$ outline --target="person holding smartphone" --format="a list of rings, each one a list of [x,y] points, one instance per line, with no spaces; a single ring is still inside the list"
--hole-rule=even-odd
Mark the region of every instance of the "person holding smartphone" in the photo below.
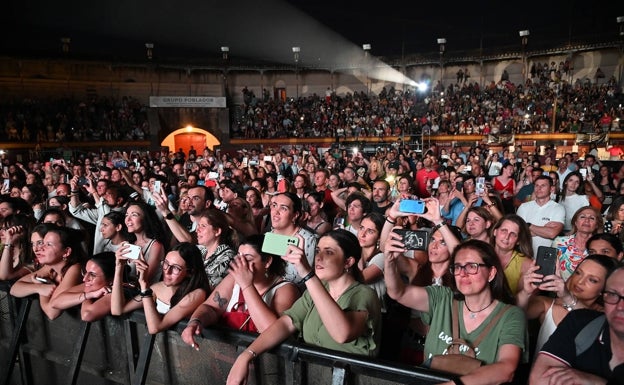
[[[607,278],[618,266],[617,260],[608,256],[595,254],[587,257],[578,265],[570,278],[565,282],[558,273],[546,276],[536,273],[541,268],[534,262],[523,276],[524,286],[516,295],[517,305],[524,309],[528,319],[540,319],[541,325],[537,340],[535,352],[538,353],[562,320],[567,316],[570,311],[578,309],[585,309],[602,310],[603,303],[601,295],[605,287]],[[554,293],[556,297],[538,295],[540,291]]]
[[[380,344],[381,315],[379,299],[374,291],[366,285],[361,283],[361,275],[357,265],[361,255],[361,249],[355,235],[343,229],[329,231],[319,239],[318,250],[311,268],[304,250],[290,244],[287,254],[282,257],[285,261],[294,266],[307,289],[301,297],[273,323],[245,350],[239,355],[228,375],[227,385],[245,384],[249,371],[249,365],[257,356],[282,342],[294,334],[298,335],[307,343],[324,348],[371,357],[378,355]]]

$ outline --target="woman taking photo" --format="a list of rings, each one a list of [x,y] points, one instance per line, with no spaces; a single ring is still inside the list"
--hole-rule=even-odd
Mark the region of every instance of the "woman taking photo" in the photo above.
[[[42,251],[36,250],[37,261],[41,266],[38,270],[22,277],[11,287],[11,295],[21,298],[36,294],[39,296],[40,305],[43,311],[49,319],[54,319],[61,315],[62,311],[56,308],[55,300],[61,294],[70,288],[80,283],[81,279],[81,270],[79,262],[83,260],[82,253],[80,233],[72,229],[50,225],[42,241]]]
[[[129,233],[133,235],[136,239],[133,244],[141,247],[141,253],[144,257],[144,261],[149,265],[145,277],[150,283],[154,283],[158,281],[160,277],[159,272],[159,266],[165,255],[165,249],[164,244],[168,244],[161,222],[155,212],[154,208],[142,202],[134,202],[130,203],[126,208],[125,213],[125,223]],[[130,275],[133,279],[138,276],[135,263],[132,261],[129,265],[131,269]],[[126,253],[129,249],[127,245],[122,245],[119,250],[122,254]]]
[[[284,235],[291,237],[297,237],[299,241],[298,247],[304,250],[309,264],[313,264],[317,241],[316,235],[312,232],[302,227],[297,224],[299,219],[302,214],[302,206],[301,201],[294,193],[286,192],[277,195],[273,198],[270,205],[271,215],[272,232],[277,234]],[[298,282],[300,278],[297,271],[293,265],[287,265],[285,278],[293,282]]]
[[[209,290],[208,280],[203,269],[201,254],[195,245],[184,242],[173,247],[162,262],[162,281],[150,286],[147,274],[149,267],[142,255],[135,262],[139,277],[140,292],[138,296],[125,300],[122,281],[127,260],[119,250],[116,254],[116,261],[111,303],[111,314],[120,315],[143,307],[149,333],[154,334],[168,329],[187,317],[204,301]]]
[[[604,231],[608,233],[612,234],[616,236],[622,241],[624,241],[624,196],[618,196],[613,202],[610,206],[608,212],[605,217]]]
[[[115,254],[112,252],[103,252],[93,256],[92,258],[88,260],[85,267],[82,271],[82,283],[71,288],[57,297],[54,305],[56,309],[63,310],[80,305],[81,307],[80,313],[82,321],[92,322],[100,319],[111,313],[111,296],[112,286],[115,268]]]
[[[257,356],[282,342],[295,333],[299,333],[305,342],[313,345],[344,352],[374,357],[378,352],[380,340],[380,305],[377,296],[371,288],[360,283],[360,275],[357,266],[361,253],[357,238],[353,234],[343,230],[333,230],[320,238],[314,268],[310,267],[304,251],[296,246],[289,246],[287,254],[282,258],[295,267],[307,289],[299,300],[266,330],[243,352],[239,355],[228,376],[227,384],[242,384],[246,382],[250,362]]]
[[[436,286],[421,287],[410,285],[405,285],[398,274],[396,262],[405,248],[398,237],[392,233],[386,242],[385,251],[386,260],[385,278],[389,296],[400,303],[413,309],[423,312],[423,320],[430,325],[425,344],[425,359],[444,354],[453,335],[451,313],[456,311],[460,320],[457,338],[462,338],[470,345],[490,323],[491,328],[480,344],[478,358],[484,364],[470,373],[459,377],[462,384],[499,384],[511,381],[525,350],[526,328],[525,315],[519,307],[506,305],[514,302],[506,285],[500,262],[493,248],[487,243],[476,240],[469,240],[459,245],[453,252],[450,270],[454,277],[450,287]],[[492,322],[496,317],[500,317],[498,322]]]
[[[199,217],[196,231],[197,239],[197,246],[202,256],[203,260],[204,269],[209,281],[211,287],[216,287],[227,274],[229,266],[236,253],[233,247],[232,235],[234,231],[229,227],[225,213],[220,210],[209,209],[202,212]]]
[[[546,276],[537,273],[540,267],[533,263],[523,278],[524,282],[523,289],[517,294],[517,302],[519,306],[525,309],[528,319],[539,319],[541,325],[537,340],[535,352],[539,352],[552,333],[569,312],[576,309],[587,309],[602,310],[602,293],[608,276],[618,265],[617,260],[605,255],[590,255],[579,264],[570,278],[566,282],[557,274]],[[534,295],[541,290],[556,293],[556,298],[540,295]]]
[[[252,332],[263,332],[277,319],[282,312],[290,308],[300,295],[298,288],[292,283],[283,278],[285,263],[280,257],[261,252],[264,235],[255,235],[246,239],[239,247],[237,256],[231,264],[230,272],[214,290],[210,297],[195,310],[181,335],[183,340],[192,347],[199,351],[199,346],[194,337],[201,333],[202,328],[219,323],[230,328]]]
[[[587,248],[587,242],[590,237],[597,233],[602,231],[603,225],[603,221],[599,211],[595,208],[591,206],[586,206],[579,209],[574,215],[572,219],[572,230],[570,235],[560,236],[556,237],[553,241],[552,246],[558,250],[557,262],[559,270],[564,281],[566,281],[573,273],[580,262],[588,255]]]

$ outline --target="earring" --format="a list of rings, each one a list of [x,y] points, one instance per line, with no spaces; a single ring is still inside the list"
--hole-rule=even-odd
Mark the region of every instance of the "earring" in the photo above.
[[[269,269],[265,270],[264,275],[265,278],[269,278],[269,274],[268,270]]]

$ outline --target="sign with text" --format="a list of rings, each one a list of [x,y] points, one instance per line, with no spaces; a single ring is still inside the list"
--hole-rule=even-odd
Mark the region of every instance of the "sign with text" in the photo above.
[[[226,98],[224,97],[191,96],[150,96],[149,101],[150,107],[180,107],[203,108],[226,108]]]

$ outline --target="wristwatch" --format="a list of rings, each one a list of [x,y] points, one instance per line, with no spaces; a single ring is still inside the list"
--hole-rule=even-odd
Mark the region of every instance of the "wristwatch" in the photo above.
[[[172,212],[170,212],[164,217],[166,220],[170,220],[175,219],[175,217]]]

